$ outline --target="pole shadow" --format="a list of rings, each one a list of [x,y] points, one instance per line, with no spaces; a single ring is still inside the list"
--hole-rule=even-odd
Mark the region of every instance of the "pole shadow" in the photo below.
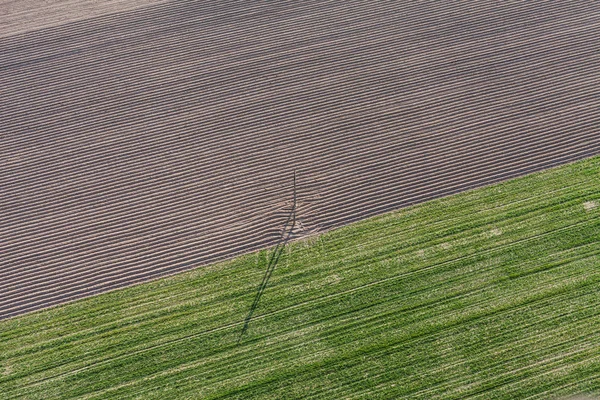
[[[296,223],[296,172],[294,169],[293,182],[293,199],[292,208],[283,228],[281,236],[276,245],[269,259],[265,273],[259,286],[253,302],[245,319],[242,331],[238,339],[238,344],[240,342],[247,331],[254,312],[256,310],[270,278],[288,241],[289,241]]]

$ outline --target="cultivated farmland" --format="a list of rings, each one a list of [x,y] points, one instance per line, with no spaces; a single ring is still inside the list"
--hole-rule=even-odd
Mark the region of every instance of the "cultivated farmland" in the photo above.
[[[599,119],[600,45],[600,3],[593,1],[546,2],[448,1],[210,1],[165,2],[123,11],[126,3],[115,1],[115,12],[109,15],[100,3],[88,18],[44,19],[44,9],[1,14],[0,63],[0,173],[3,256],[0,272],[0,319],[32,310],[195,267],[274,244],[290,211],[293,170],[298,176],[297,238],[395,209],[600,153]]]
[[[600,157],[526,177],[422,204],[346,226],[323,235],[292,243],[284,252],[245,336],[239,341],[244,319],[265,269],[270,249],[182,274],[0,322],[0,391],[5,398],[165,399],[176,398],[239,399],[326,398],[381,399],[546,399],[583,392],[600,394]]]

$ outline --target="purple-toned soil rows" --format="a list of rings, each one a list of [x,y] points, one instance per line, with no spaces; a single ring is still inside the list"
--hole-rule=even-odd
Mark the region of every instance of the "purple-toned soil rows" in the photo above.
[[[0,162],[2,262],[0,268],[0,319],[195,267],[275,244],[291,209],[293,171],[297,170],[297,238],[398,208],[591,156],[600,153],[600,2],[396,1],[208,1],[165,3],[0,38]]]

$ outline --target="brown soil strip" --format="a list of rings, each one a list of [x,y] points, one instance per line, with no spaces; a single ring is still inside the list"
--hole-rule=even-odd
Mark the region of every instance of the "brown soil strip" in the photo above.
[[[134,9],[154,4],[164,3],[166,0],[42,0],[0,0],[0,37],[20,34],[31,31],[67,23]]]
[[[0,162],[2,263],[0,267],[0,319],[195,267],[277,243],[290,209],[290,174],[298,171],[295,239],[408,205],[536,171],[600,153],[600,40],[600,3],[587,1],[557,2],[456,2],[316,1],[217,1],[165,3],[94,17],[46,28],[0,37]],[[11,14],[0,15],[0,26],[11,21]]]

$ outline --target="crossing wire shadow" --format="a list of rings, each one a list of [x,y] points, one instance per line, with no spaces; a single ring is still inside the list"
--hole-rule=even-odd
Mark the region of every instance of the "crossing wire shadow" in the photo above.
[[[296,223],[296,206],[297,202],[296,187],[296,172],[294,169],[293,182],[293,199],[292,208],[285,224],[284,225],[281,236],[276,245],[267,264],[267,267],[252,304],[248,313],[245,319],[242,331],[238,339],[238,343],[240,342],[247,331],[254,312],[258,306],[260,300],[265,290],[269,280],[287,243],[290,239]]]

